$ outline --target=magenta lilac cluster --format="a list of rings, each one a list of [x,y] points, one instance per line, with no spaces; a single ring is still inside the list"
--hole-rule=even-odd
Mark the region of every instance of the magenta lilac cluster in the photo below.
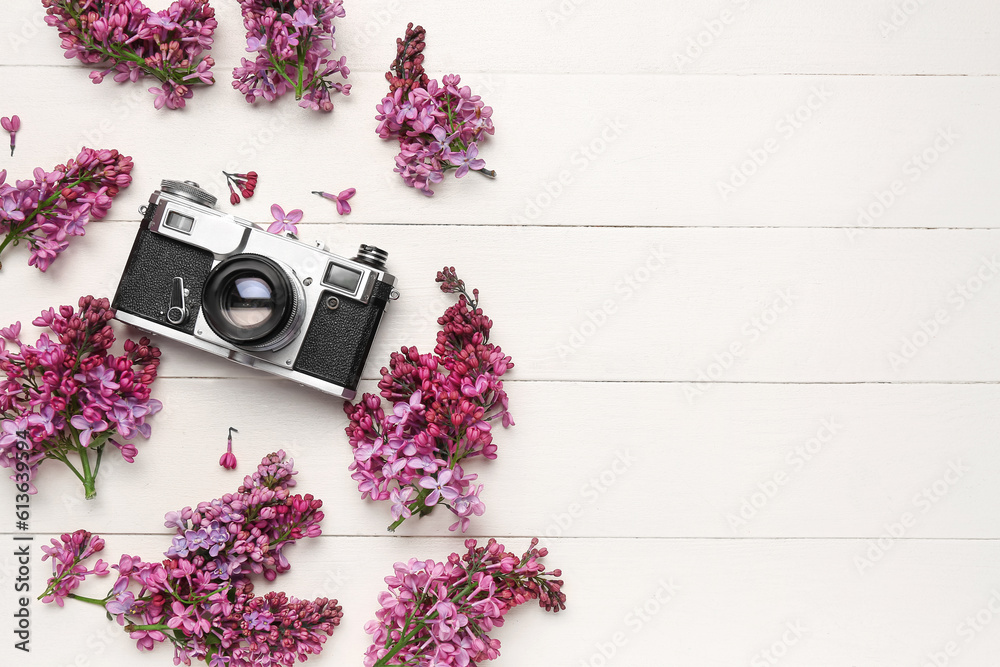
[[[82,62],[96,67],[89,76],[96,83],[100,83],[111,73],[116,82],[137,81],[146,75],[160,80],[160,86],[148,89],[155,95],[155,108],[180,109],[191,96],[194,85],[214,83],[212,71],[213,57],[202,54],[211,48],[214,31],[217,25],[209,0],[176,0],[165,10],[153,12],[139,0],[41,0],[46,9],[46,24],[58,28],[66,58],[77,58]]]
[[[52,171],[36,168],[31,179],[19,180],[12,184],[6,184],[7,170],[0,171],[0,254],[8,246],[26,242],[31,248],[29,264],[44,272],[59,254],[66,250],[71,237],[84,235],[85,227],[92,218],[102,219],[108,212],[116,195],[131,183],[132,159],[114,150],[98,150],[83,148],[76,158],[55,167]]]
[[[478,157],[479,145],[487,135],[494,134],[491,107],[485,105],[479,95],[474,95],[469,86],[461,86],[460,76],[453,74],[444,76],[440,82],[428,79],[423,67],[425,29],[409,23],[404,38],[397,39],[397,56],[386,75],[390,85],[389,93],[376,108],[378,124],[375,132],[383,139],[397,139],[400,146],[394,171],[400,174],[406,184],[429,196],[433,195],[432,185],[441,182],[446,171],[453,170],[456,177],[461,178],[471,170],[492,177],[496,176],[495,171],[487,170],[485,161]]]
[[[116,583],[103,599],[83,597],[73,591],[84,573],[107,574],[107,566],[88,569],[82,564],[86,551],[77,546],[76,534],[64,537],[46,552],[59,564],[40,599],[61,604],[64,597],[100,605],[123,626],[142,651],[169,640],[175,648],[174,664],[190,665],[196,659],[215,667],[255,667],[261,665],[292,665],[320,652],[327,638],[341,621],[342,611],[336,600],[321,598],[312,601],[295,599],[277,591],[256,596],[250,575],[262,573],[269,581],[291,568],[283,549],[301,538],[319,536],[322,502],[309,494],[292,494],[290,490],[295,484],[293,462],[281,451],[266,456],[252,475],[246,477],[235,493],[166,515],[166,526],[175,530],[173,541],[161,562],[146,562],[137,556],[123,555],[113,568],[119,573]]]
[[[343,404],[350,421],[346,429],[355,458],[349,467],[363,497],[391,501],[392,523],[388,530],[394,530],[412,515],[425,516],[438,506],[445,506],[458,517],[450,529],[467,531],[472,515],[481,516],[486,508],[480,496],[483,486],[474,484],[478,475],[464,471],[463,461],[479,456],[494,460],[497,455],[491,429],[498,422],[505,427],[513,424],[501,378],[514,364],[488,337],[493,323],[478,306],[478,289],[469,294],[453,267],[446,267],[436,276],[443,292],[460,294],[459,299],[437,320],[441,327],[433,354],[420,354],[415,347],[405,347],[391,355],[389,368],[381,368],[380,395],[392,405],[386,414],[379,396],[366,393],[356,405]]]
[[[474,667],[499,655],[500,641],[487,635],[493,628],[502,626],[507,613],[520,604],[537,599],[544,610],[556,612],[566,608],[561,570],[546,571],[541,559],[547,555],[547,548],[537,548],[538,539],[533,539],[528,550],[521,557],[507,551],[491,537],[486,546],[478,547],[475,539],[466,540],[467,551],[463,556],[453,552],[445,562],[411,560],[394,564],[394,574],[384,579],[390,590],[380,594],[376,619],[366,624],[366,632],[372,636],[372,643],[365,656],[364,667],[386,667],[394,664],[420,667]]]
[[[62,534],[60,540],[50,539],[52,546],[44,545],[40,548],[43,552],[42,561],[52,558],[52,585],[47,588],[40,598],[45,603],[54,602],[63,607],[64,602],[88,575],[104,576],[110,573],[107,563],[100,558],[90,568],[83,562],[104,549],[105,541],[98,536],[84,530],[78,530],[71,534]]]
[[[79,299],[79,310],[69,306],[45,310],[31,323],[47,329],[32,346],[20,339],[21,323],[0,329],[0,369],[4,378],[0,383],[0,466],[14,470],[11,478],[27,493],[35,493],[34,479],[42,462],[49,459],[64,462],[82,482],[88,500],[96,496],[95,482],[107,444],[113,445],[127,462],[132,463],[138,450],[130,441],[140,435],[148,439],[151,429],[145,419],[161,410],[161,402],[151,397],[151,386],[157,376],[160,352],[147,338],[124,341],[124,354],[116,356],[109,351],[116,339],[109,322],[113,315],[108,300],[87,296]]]
[[[336,48],[334,19],[346,16],[341,0],[240,0],[247,36],[247,50],[253,59],[242,58],[240,66],[235,68],[233,86],[241,92],[250,104],[262,98],[269,102],[286,93],[293,92],[301,107],[329,112],[333,110],[332,94],[350,95],[350,84],[332,80],[338,74],[346,80],[350,72],[345,57],[333,58],[333,52]]]

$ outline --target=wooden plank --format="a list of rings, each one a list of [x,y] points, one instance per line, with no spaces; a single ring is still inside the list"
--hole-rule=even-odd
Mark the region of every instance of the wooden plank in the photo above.
[[[427,68],[434,73],[481,71],[622,73],[645,72],[736,74],[812,73],[829,74],[996,74],[1000,69],[1000,57],[993,41],[1000,15],[992,3],[970,0],[937,3],[921,0],[817,2],[730,0],[616,4],[597,0],[522,0],[505,4],[502,14],[491,8],[469,10],[469,4],[451,0],[411,8],[398,0],[355,0],[346,4],[347,18],[337,22],[338,54],[347,55],[352,70],[383,72],[394,57],[394,40],[402,35],[408,20],[423,24],[428,29]],[[44,12],[35,0],[17,0],[4,21],[9,28],[0,43],[0,63],[65,65],[55,29],[43,25]],[[219,80],[228,87],[231,68],[247,53],[239,7],[233,3],[214,3],[219,23],[213,53]],[[149,3],[156,8],[167,3]]]
[[[357,188],[349,223],[384,223],[603,226],[844,227],[864,232],[867,227],[995,227],[1000,209],[1000,192],[992,186],[993,171],[982,167],[1000,153],[1000,132],[995,121],[1000,79],[993,77],[672,77],[646,74],[619,78],[612,94],[594,97],[584,106],[567,106],[589,79],[578,75],[472,75],[467,79],[495,109],[496,133],[480,152],[499,175],[495,182],[474,174],[459,181],[449,177],[430,199],[405,186],[392,169],[397,145],[375,137],[374,107],[386,89],[378,73],[359,73],[352,96],[338,101],[332,116],[309,113],[287,98],[269,107],[247,105],[226,85],[200,91],[183,113],[156,112],[144,85],[94,84],[82,72],[64,68],[0,67],[0,86],[13,91],[8,109],[24,118],[16,155],[3,163],[11,179],[27,177],[35,166],[51,167],[75,155],[81,145],[117,148],[135,158],[135,181],[111,210],[111,219],[130,220],[162,178],[194,179],[220,197],[222,207],[250,220],[268,222],[271,203],[304,210],[309,222],[340,221],[333,206],[309,191]],[[222,171],[252,170],[261,174],[256,197],[231,210]],[[65,108],[51,99],[73,99],[73,123],[65,123]]]
[[[503,643],[497,665],[639,665],[664,660],[703,665],[766,664],[768,655],[786,664],[879,666],[889,664],[932,665],[931,657],[953,643],[953,664],[988,664],[1000,647],[1000,639],[993,629],[1000,546],[996,541],[934,541],[898,542],[877,568],[859,576],[852,559],[867,548],[866,543],[852,540],[811,540],[805,541],[604,539],[600,540],[550,540],[549,565],[563,569],[568,599],[567,611],[551,616],[530,604],[511,612],[504,627],[494,634]],[[344,606],[345,617],[320,655],[309,660],[310,665],[357,664],[367,645],[363,625],[375,614],[377,594],[394,561],[415,557],[443,559],[451,550],[462,550],[459,540],[420,539],[318,538],[290,549],[291,570],[269,586],[262,581],[258,591],[278,589],[300,597],[333,596]],[[161,665],[169,662],[170,648],[162,645],[150,653],[139,653],[120,628],[91,606],[71,601],[63,608],[33,602],[30,663],[6,641],[0,647],[0,657],[5,663],[55,666],[124,664]],[[150,558],[164,547],[165,537],[109,536],[106,552],[114,560],[121,551]],[[39,535],[32,564],[33,590],[39,590],[47,570],[38,559]],[[113,582],[87,582],[80,592],[100,596]],[[13,614],[12,595],[0,599],[4,614]],[[526,538],[504,541],[512,551],[524,548]],[[602,662],[602,648],[614,658]]]
[[[1000,489],[989,481],[1000,475],[994,444],[1000,434],[998,385],[713,385],[692,405],[675,384],[511,382],[507,385],[516,426],[496,433],[499,459],[473,462],[466,468],[481,475],[488,512],[474,523],[473,535],[541,535],[553,537],[812,537],[877,538],[905,523],[905,537],[999,538],[1000,525],[993,514],[979,510],[1000,503]],[[282,382],[257,378],[238,380],[161,380],[155,392],[166,408],[152,420],[153,439],[139,442],[140,456],[128,465],[111,449],[101,467],[98,499],[85,503],[79,483],[63,465],[47,462],[40,471],[39,494],[31,499],[33,530],[61,533],[114,515],[113,532],[161,533],[164,513],[233,491],[264,454],[283,447],[299,464],[299,489],[323,499],[331,514],[324,530],[335,535],[384,535],[390,520],[387,504],[361,500],[347,468],[352,458],[340,401]],[[401,535],[446,535],[454,517],[442,510],[429,519],[405,523]],[[240,466],[235,474],[217,466],[230,425],[239,429],[234,446]],[[3,479],[0,496],[14,502],[13,485]]]
[[[495,321],[494,340],[515,359],[514,379],[532,380],[791,382],[994,382],[1000,375],[1000,348],[994,342],[995,315],[1000,306],[996,264],[1000,247],[996,230],[873,230],[853,240],[841,229],[755,230],[453,227],[344,225],[302,226],[302,239],[323,239],[331,249],[350,255],[362,241],[390,250],[389,268],[400,278],[401,299],[392,304],[369,359],[365,377],[371,378],[401,344],[432,348],[437,317],[449,303],[432,282],[436,271],[444,264],[457,264],[467,282],[483,290],[482,306]],[[27,265],[23,249],[10,251],[1,280],[18,288],[2,305],[2,321],[29,320],[45,307],[75,302],[79,294],[113,294],[131,245],[135,223],[98,223],[43,275]],[[165,341],[163,373],[173,377],[246,375],[233,364]]]

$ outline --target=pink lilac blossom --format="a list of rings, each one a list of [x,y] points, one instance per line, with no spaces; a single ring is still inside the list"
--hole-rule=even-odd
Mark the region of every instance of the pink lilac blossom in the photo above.
[[[245,173],[231,173],[223,171],[227,180],[227,184],[231,192],[230,199],[231,204],[236,206],[240,201],[240,193],[246,200],[253,196],[257,182],[258,176],[256,172],[252,171]]]
[[[465,540],[467,551],[463,556],[453,552],[445,562],[412,559],[395,563],[393,575],[384,578],[389,590],[379,594],[376,618],[366,624],[365,629],[373,640],[365,656],[364,667],[386,667],[390,665],[404,665],[424,667],[474,667],[499,655],[500,641],[486,634],[492,629],[503,625],[506,614],[516,606],[537,599],[544,610],[556,612],[566,608],[561,570],[546,571],[540,560],[548,554],[546,548],[537,548],[538,540],[533,539],[528,550],[520,556],[504,551],[504,546],[491,538],[484,547],[478,547],[475,539]]]
[[[332,54],[336,47],[334,19],[346,16],[341,0],[240,0],[247,36],[247,51],[252,57],[241,59],[241,64],[233,72],[233,87],[240,91],[251,104],[261,99],[269,102],[286,93],[293,92],[301,107],[328,112],[334,107],[331,97],[333,93],[350,94],[351,85],[332,80],[338,73],[345,81],[350,73],[345,56],[335,60]]]
[[[136,81],[148,75],[160,81],[159,87],[150,87],[156,108],[181,109],[193,94],[194,85],[213,85],[213,58],[202,53],[210,50],[217,22],[209,0],[176,0],[166,9],[155,13],[138,0],[41,0],[46,9],[46,23],[58,29],[68,59],[77,58],[85,64],[95,66],[89,77],[96,83],[100,83],[111,73],[116,82]]]
[[[0,171],[0,254],[8,246],[26,242],[31,248],[28,264],[44,272],[59,255],[68,248],[70,237],[84,235],[86,226],[91,218],[100,219],[107,214],[117,194],[131,183],[132,159],[114,150],[96,150],[84,147],[76,157],[48,172],[41,168],[35,168],[32,179],[19,180],[12,184],[6,184],[7,170]]]
[[[5,131],[9,132],[11,156],[14,154],[16,142],[16,134],[20,129],[21,123],[19,118],[16,114],[9,118],[5,116],[0,119],[0,125]]]
[[[303,211],[299,209],[294,209],[286,213],[282,207],[277,204],[273,204],[270,209],[272,215],[274,220],[267,229],[268,232],[276,234],[284,234],[289,233],[294,235],[298,234],[297,224],[303,219]]]
[[[109,322],[113,315],[108,300],[88,296],[80,298],[78,311],[69,305],[44,311],[31,324],[47,329],[32,346],[20,338],[20,321],[0,330],[0,370],[4,378],[0,383],[0,466],[11,469],[19,492],[35,493],[34,479],[42,462],[48,459],[64,462],[82,482],[87,499],[96,497],[96,479],[107,444],[113,445],[127,462],[132,463],[138,449],[129,441],[139,436],[148,438],[152,430],[146,419],[161,410],[162,404],[151,396],[151,386],[157,376],[160,352],[147,338],[124,341],[124,354],[116,356],[108,352],[116,339]]]
[[[493,178],[497,172],[485,168],[486,162],[478,156],[479,146],[487,135],[494,134],[491,107],[485,105],[479,95],[474,95],[469,86],[461,86],[460,76],[452,74],[444,76],[440,82],[428,78],[423,67],[425,29],[409,23],[404,38],[397,39],[397,56],[386,75],[390,85],[389,94],[376,106],[377,134],[383,139],[397,139],[400,146],[394,171],[400,174],[406,184],[429,196],[434,194],[431,185],[442,182],[445,172],[454,169],[456,178],[464,177],[471,170]]]
[[[237,461],[235,456],[232,452],[232,433],[238,433],[237,429],[230,427],[229,430],[229,434],[227,440],[227,450],[220,458],[219,465],[226,469],[235,469],[237,465]]]
[[[259,665],[290,666],[318,653],[344,614],[335,599],[300,600],[277,591],[255,596],[251,574],[263,574],[268,581],[291,568],[283,549],[301,538],[319,536],[323,502],[310,495],[291,494],[290,490],[295,484],[293,462],[281,451],[265,456],[253,474],[246,477],[237,492],[165,515],[165,525],[176,533],[163,561],[149,562],[125,553],[113,568],[119,573],[115,584],[103,599],[88,598],[72,592],[88,572],[80,563],[79,550],[63,536],[63,546],[53,541],[61,562],[72,562],[73,575],[54,575],[40,599],[61,603],[66,597],[102,606],[135,641],[140,651],[153,649],[156,644],[169,640],[175,649],[174,664],[190,665],[196,659],[213,666],[254,667]]]
[[[351,213],[352,209],[349,201],[356,193],[356,188],[349,188],[336,195],[322,191],[313,191],[311,192],[324,198],[335,202],[337,211],[339,215],[346,215]]]
[[[46,603],[54,602],[59,606],[63,606],[65,598],[74,597],[72,593],[88,575],[105,576],[110,572],[107,564],[102,559],[98,559],[92,568],[87,568],[82,562],[104,549],[105,543],[103,539],[84,530],[78,530],[71,534],[63,534],[59,540],[50,539],[52,546],[43,545],[41,549],[44,553],[42,560],[52,559],[52,567],[53,575],[46,590],[39,598]]]
[[[381,368],[380,396],[365,393],[357,404],[345,403],[343,407],[350,420],[346,430],[355,457],[349,468],[363,498],[391,501],[392,531],[413,515],[423,517],[442,505],[458,517],[449,529],[467,531],[473,516],[481,516],[486,508],[480,496],[483,487],[474,483],[478,475],[464,471],[464,461],[479,456],[493,460],[498,455],[492,429],[498,421],[504,428],[513,424],[501,378],[514,364],[488,337],[493,323],[478,306],[479,291],[468,292],[452,267],[446,267],[436,276],[443,292],[460,294],[458,302],[447,309],[437,322],[441,327],[433,354],[420,354],[415,347],[405,347],[390,356],[389,368]],[[381,398],[388,400],[392,411],[386,414]]]

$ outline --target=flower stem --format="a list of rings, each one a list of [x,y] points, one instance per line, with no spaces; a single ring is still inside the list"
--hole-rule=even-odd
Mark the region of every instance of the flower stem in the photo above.
[[[164,630],[168,630],[171,628],[166,624],[153,624],[145,625],[127,624],[124,628],[125,632],[142,631]]]
[[[79,595],[74,593],[70,593],[68,597],[100,606],[103,608],[107,601],[106,599],[102,600]]]
[[[88,450],[80,443],[78,435],[74,429],[70,429],[73,435],[77,451],[81,460],[81,469],[83,485],[84,485],[85,499],[90,500],[96,498],[96,477],[94,473],[91,469]]]

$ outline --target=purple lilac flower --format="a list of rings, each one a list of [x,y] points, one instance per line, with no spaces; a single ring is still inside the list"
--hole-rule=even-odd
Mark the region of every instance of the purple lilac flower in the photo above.
[[[504,546],[492,539],[480,548],[475,540],[466,540],[467,553],[453,553],[444,562],[411,560],[395,563],[393,574],[384,579],[389,589],[380,593],[378,599],[380,607],[374,619],[365,625],[365,631],[373,637],[362,664],[366,667],[385,667],[392,664],[403,664],[404,660],[394,660],[394,656],[405,656],[405,664],[444,667],[465,667],[482,664],[499,656],[500,642],[487,634],[493,629],[503,625],[506,614],[523,603],[536,599],[544,610],[555,612],[565,609],[566,598],[560,569],[546,571],[540,560],[549,554],[545,548],[537,548],[538,540],[533,539],[528,550],[520,556],[505,551]]]
[[[181,109],[193,94],[191,86],[196,83],[210,85],[215,82],[209,69],[215,64],[212,56],[204,55],[214,42],[212,36],[217,25],[209,0],[174,0],[166,10],[154,12],[140,2],[129,0],[90,0],[81,7],[78,0],[41,0],[47,14],[45,22],[58,30],[66,56],[97,68],[89,75],[94,83],[101,83],[106,75],[113,71],[115,82],[136,81],[141,77],[153,76],[161,85],[148,90],[155,95],[155,108]]]
[[[445,75],[440,81],[429,79],[423,67],[425,30],[410,23],[403,38],[397,39],[396,58],[385,75],[390,85],[388,95],[376,106],[377,134],[384,139],[397,139],[400,147],[394,171],[400,174],[406,184],[429,196],[433,195],[432,185],[442,181],[446,171],[454,170],[459,179],[472,170],[493,178],[497,173],[485,168],[485,161],[478,157],[479,146],[486,136],[493,135],[492,108],[484,104],[480,96],[473,94],[468,86],[462,86],[459,75]]]
[[[479,290],[468,291],[452,267],[446,267],[436,276],[443,292],[460,296],[438,321],[442,325],[433,354],[421,354],[416,348],[404,347],[392,354],[378,384],[382,395],[364,394],[356,404],[344,404],[350,422],[346,429],[355,456],[349,468],[362,496],[391,501],[392,531],[412,515],[425,516],[435,507],[444,506],[459,518],[449,529],[468,531],[473,516],[481,516],[486,509],[481,497],[482,485],[474,486],[477,475],[464,472],[464,461],[475,457],[496,458],[498,449],[493,439],[494,424],[513,425],[501,376],[514,366],[509,357],[489,341],[493,323],[478,306]],[[391,411],[383,409],[383,399],[392,407]]]
[[[338,214],[343,215],[350,214],[352,210],[348,200],[356,194],[356,188],[349,188],[336,195],[321,191],[312,191],[313,194],[316,194],[324,198],[335,202]]]
[[[247,623],[249,628],[253,630],[261,630],[266,631],[270,630],[274,617],[265,611],[255,611],[244,614],[243,618]]]
[[[55,167],[50,173],[38,167],[33,171],[34,180],[20,180],[13,184],[5,184],[7,172],[0,169],[0,254],[9,245],[23,242],[32,249],[28,263],[45,271],[54,259],[68,247],[69,238],[83,235],[85,226],[90,220],[103,218],[110,208],[114,197],[131,182],[132,161],[130,157],[119,154],[116,150],[97,150],[83,148],[76,159]]]
[[[478,150],[476,143],[471,143],[465,151],[449,152],[447,158],[451,165],[458,167],[455,174],[456,178],[460,178],[467,174],[469,170],[482,170],[485,166],[485,161],[477,158]]]
[[[411,511],[408,506],[415,492],[412,487],[408,486],[402,489],[395,488],[390,491],[390,498],[392,502],[391,513],[394,519],[407,518],[411,516]]]
[[[247,102],[270,101],[292,91],[302,107],[329,112],[333,109],[332,94],[350,95],[351,85],[335,80],[335,74],[346,80],[350,72],[345,57],[334,59],[332,53],[336,48],[334,19],[345,17],[342,0],[296,0],[294,12],[290,14],[290,3],[273,0],[240,0],[247,36],[247,51],[253,59],[243,58],[233,72],[233,86],[243,94]]]
[[[459,495],[459,491],[447,485],[451,482],[454,472],[450,469],[445,469],[440,472],[436,479],[430,476],[426,476],[420,479],[418,483],[422,488],[431,490],[431,493],[426,496],[425,503],[428,506],[433,506],[442,498],[447,501],[454,501]]]
[[[146,339],[124,341],[125,354],[118,357],[107,352],[116,339],[109,323],[113,316],[108,300],[88,296],[78,300],[79,311],[69,306],[45,310],[31,324],[49,329],[32,345],[20,339],[20,323],[0,329],[3,340],[0,351],[0,370],[6,378],[0,382],[0,466],[15,469],[14,481],[31,484],[40,462],[50,459],[60,460],[72,467],[83,482],[86,496],[94,498],[97,461],[110,441],[129,462],[138,450],[130,443],[114,439],[150,435],[150,427],[143,420],[161,409],[161,403],[150,396],[150,386],[157,374],[159,351]],[[15,457],[11,448],[17,438],[12,437],[17,436],[28,446]],[[73,463],[87,459],[78,470]]]
[[[274,204],[270,210],[274,220],[267,229],[268,232],[278,234],[290,233],[296,235],[298,234],[297,225],[302,219],[304,213],[299,209],[295,209],[290,211],[286,214],[281,206]]]
[[[5,131],[9,132],[10,142],[11,156],[13,156],[16,142],[16,134],[19,130],[21,125],[20,119],[16,114],[9,118],[5,117],[0,118],[0,125]]]
[[[166,640],[173,644],[176,664],[200,660],[230,667],[255,667],[259,665],[292,665],[318,652],[343,615],[335,599],[300,600],[278,592],[254,595],[252,577],[258,573],[271,580],[291,567],[283,549],[301,538],[319,536],[322,502],[311,495],[291,494],[295,471],[282,451],[266,456],[235,492],[166,515],[166,525],[175,528],[174,542],[163,561],[146,562],[137,556],[122,555],[117,565],[118,577],[110,592],[99,602],[135,641],[138,650],[150,650]],[[105,546],[100,538],[81,531],[43,548],[58,561],[43,599],[60,604],[88,574],[106,575],[110,568],[101,560],[89,571],[83,561]]]
[[[84,447],[89,447],[94,434],[103,432],[108,429],[108,423],[101,419],[97,419],[91,420],[82,415],[74,415],[70,420],[73,427],[79,430],[79,434],[80,444]]]

